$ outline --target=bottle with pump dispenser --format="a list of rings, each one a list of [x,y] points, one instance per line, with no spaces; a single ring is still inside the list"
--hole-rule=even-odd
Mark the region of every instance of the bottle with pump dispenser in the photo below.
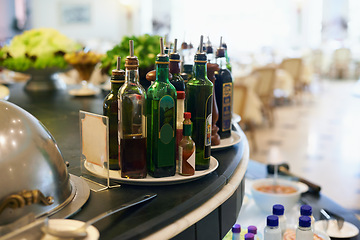
[[[267,217],[267,224],[264,230],[264,240],[281,240],[282,238],[281,234],[281,230],[279,226],[278,216],[274,215],[271,215]]]

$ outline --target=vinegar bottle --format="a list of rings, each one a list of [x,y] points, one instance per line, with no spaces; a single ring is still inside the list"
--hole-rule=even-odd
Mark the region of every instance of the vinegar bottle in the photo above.
[[[146,135],[145,106],[146,94],[144,88],[139,84],[138,70],[139,62],[136,56],[134,56],[134,50],[133,39],[129,41],[130,48],[130,55],[126,59],[125,65],[126,69],[125,78],[125,83],[119,90],[118,99],[119,97],[119,131],[120,147],[121,169],[121,177],[126,178],[145,178],[147,174],[146,163]]]

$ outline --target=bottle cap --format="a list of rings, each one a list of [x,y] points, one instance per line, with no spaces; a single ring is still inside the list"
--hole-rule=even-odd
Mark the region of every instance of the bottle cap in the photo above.
[[[187,119],[191,119],[191,112],[184,112],[184,118]]]
[[[308,216],[300,216],[299,219],[299,226],[302,227],[310,227],[311,225],[311,218]]]
[[[241,232],[241,228],[240,224],[235,224],[232,228],[232,233],[240,233]]]
[[[248,226],[248,233],[257,234],[257,227],[252,225]]]
[[[199,49],[196,55],[195,56],[194,61],[197,63],[202,63],[206,64],[207,62],[207,57],[205,53],[203,51],[203,35],[201,35],[200,40]]]
[[[225,57],[225,48],[222,47],[222,36],[220,39],[220,44],[218,50],[217,48],[216,56],[217,58],[224,57]]]
[[[177,91],[177,99],[185,99],[185,91]]]
[[[244,238],[245,236],[245,240],[254,240],[254,234],[252,233],[248,233],[246,234],[245,234]]]
[[[279,225],[278,222],[278,216],[274,215],[269,215],[267,218],[267,226],[273,227],[277,227]]]
[[[302,205],[300,209],[300,215],[305,216],[311,216],[312,214],[312,207],[309,205]]]
[[[284,206],[280,204],[276,204],[274,205],[273,206],[273,213],[274,215],[278,215],[279,216],[284,215]]]

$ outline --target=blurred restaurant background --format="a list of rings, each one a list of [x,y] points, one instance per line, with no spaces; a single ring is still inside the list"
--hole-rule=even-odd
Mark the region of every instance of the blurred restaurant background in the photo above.
[[[194,1],[188,0],[101,0],[0,0],[0,47],[9,44],[14,36],[22,33],[26,30],[40,28],[53,28],[87,48],[99,53],[105,53],[119,43],[124,36],[139,36],[145,34],[165,36],[167,42],[171,43],[176,37],[180,43],[192,43],[196,47],[200,34],[210,39],[214,47],[218,47],[221,35],[227,46],[227,51],[231,64],[234,83],[234,93],[233,112],[241,116],[240,125],[247,135],[250,143],[250,159],[264,163],[288,163],[291,167],[291,171],[322,186],[323,192],[342,206],[360,214],[360,150],[359,146],[360,126],[360,85],[357,80],[360,76],[360,0],[221,0]],[[96,84],[102,84],[108,80],[95,71],[91,79]],[[63,74],[63,79],[69,84],[76,82],[71,74]],[[4,70],[2,78],[8,78],[10,73]],[[187,55],[195,54],[195,49]]]

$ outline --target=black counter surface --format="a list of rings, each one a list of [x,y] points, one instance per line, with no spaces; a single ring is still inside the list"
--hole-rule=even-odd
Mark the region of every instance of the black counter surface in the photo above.
[[[219,167],[212,173],[198,180],[186,183],[164,186],[138,186],[122,184],[120,188],[115,188],[96,193],[92,191],[86,204],[75,214],[70,218],[85,221],[116,206],[148,193],[157,193],[157,197],[149,202],[129,209],[113,215],[95,224],[101,235],[101,239],[138,239],[157,231],[195,209],[214,195],[225,185],[242,159],[245,147],[249,147],[245,135],[241,132],[242,141],[238,144],[225,150],[212,152],[212,156],[219,160]],[[69,162],[68,172],[80,176],[80,151],[79,110],[102,114],[102,106],[106,93],[101,94],[95,97],[74,97],[69,95],[65,89],[54,92],[24,92],[24,84],[14,84],[10,87],[10,96],[9,101],[21,107],[39,119],[54,137],[62,153],[65,161]],[[213,239],[219,239],[225,234],[221,232]],[[231,225],[225,227],[230,230]]]

